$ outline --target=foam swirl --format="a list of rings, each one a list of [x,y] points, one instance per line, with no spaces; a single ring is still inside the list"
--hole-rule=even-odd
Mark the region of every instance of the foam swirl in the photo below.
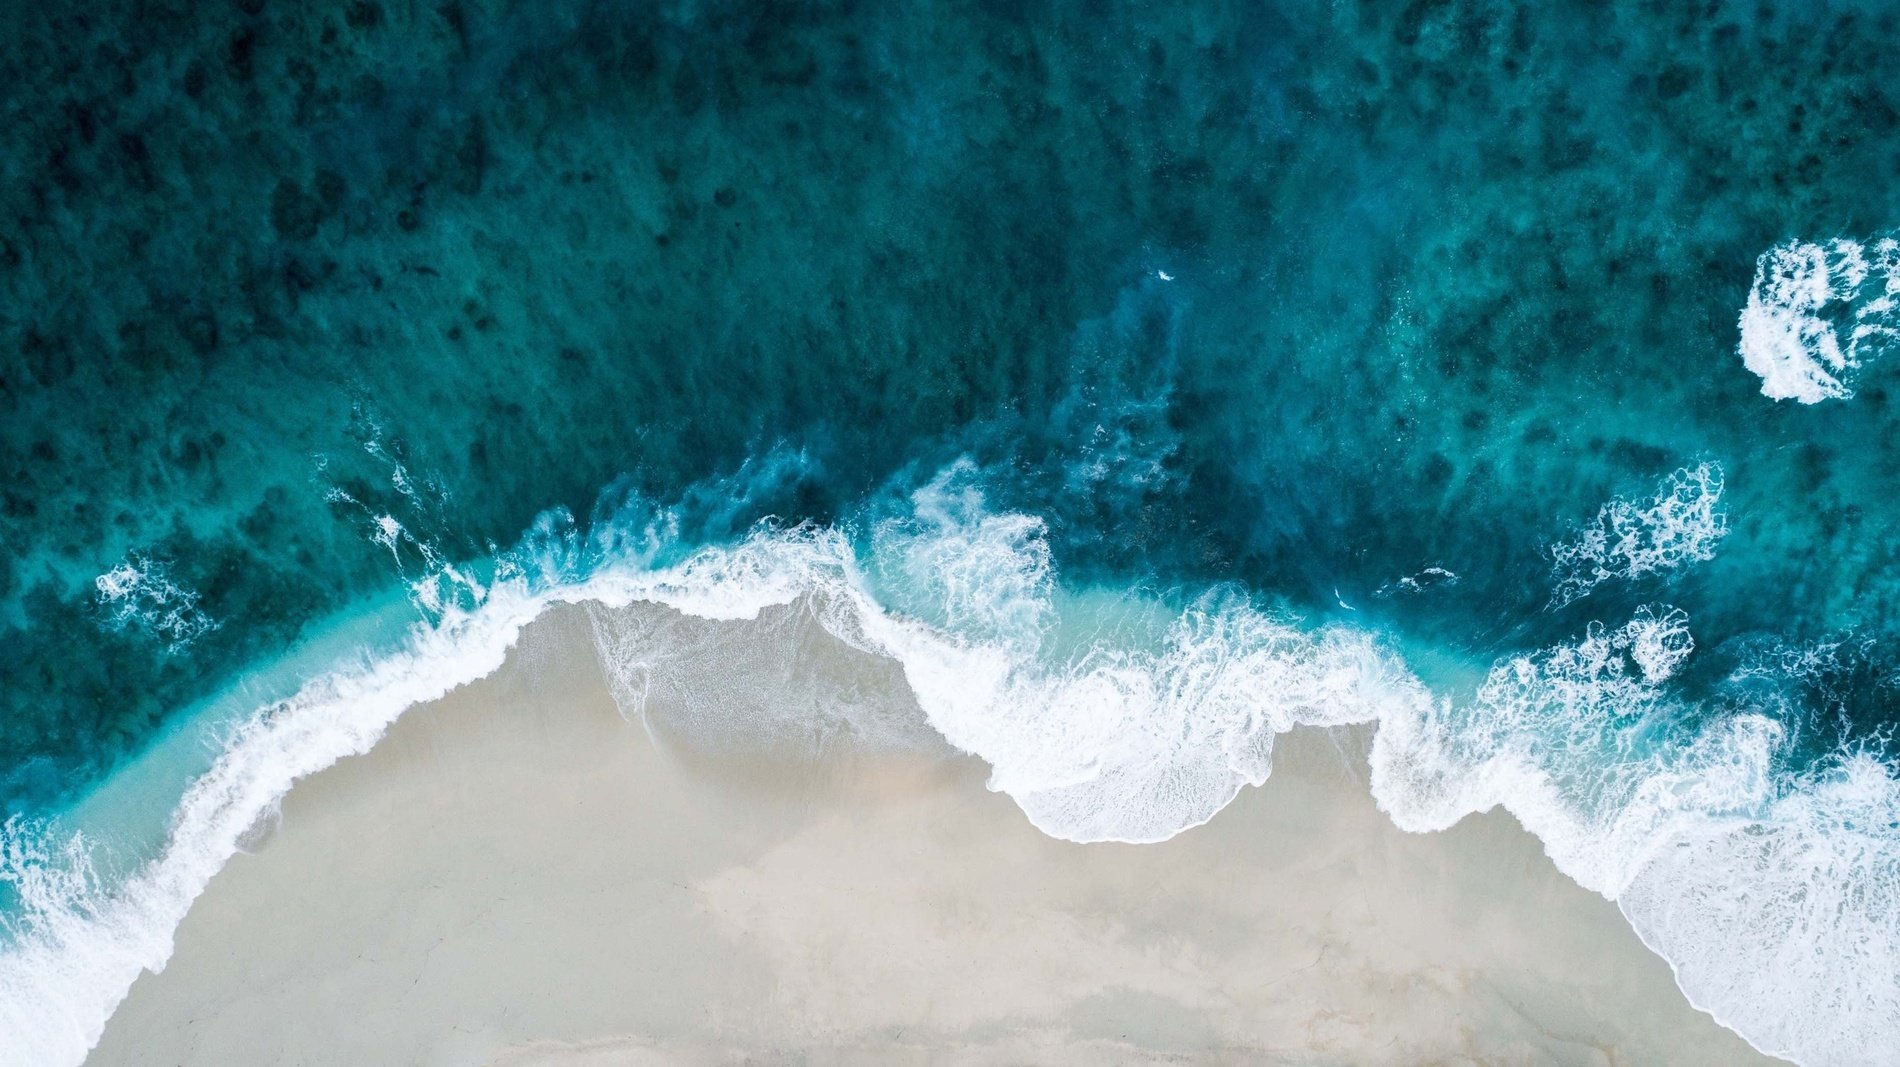
[[[1761,393],[1776,400],[1793,399],[1804,404],[1852,397],[1854,380],[1862,366],[1885,352],[1900,336],[1900,241],[1884,238],[1866,244],[1845,238],[1819,243],[1796,240],[1775,246],[1759,257],[1747,302],[1741,314],[1739,352],[1746,367],[1762,379]]]

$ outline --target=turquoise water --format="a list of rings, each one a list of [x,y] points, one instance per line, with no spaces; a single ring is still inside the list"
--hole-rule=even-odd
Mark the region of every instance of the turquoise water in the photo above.
[[[1773,726],[1764,789],[1706,809],[1763,821],[1858,754],[1883,761],[1896,716],[1897,467],[1878,242],[1900,224],[1900,94],[1888,76],[1900,9],[1880,4],[1097,4],[238,4],[18,5],[6,15],[0,197],[0,642],[0,796],[24,826],[57,815],[136,768],[155,740],[310,637],[455,566],[482,588],[537,519],[564,508],[591,547],[561,565],[576,580],[640,540],[605,535],[642,507],[667,507],[677,528],[649,565],[736,540],[760,520],[838,530],[872,560],[880,527],[951,470],[990,514],[1033,516],[1039,532],[1008,542],[1013,575],[1032,541],[1068,590],[1130,590],[1190,617],[1208,589],[1301,622],[1374,635],[1448,709],[1417,720],[1467,767],[1516,744],[1589,806],[1746,715]],[[1874,329],[1817,403],[1780,392],[1739,349],[1761,256],[1839,238],[1873,262],[1812,318],[1830,330]],[[985,641],[1017,623],[976,624],[949,584],[871,567],[871,587],[894,610]],[[1787,1009],[1789,1031],[1877,1032],[1895,1010],[1883,985],[1859,1007]],[[1896,856],[1874,809],[1836,822],[1865,846],[1876,912]],[[1873,916],[1862,957],[1824,959],[1820,971],[1879,972],[1900,931]],[[1762,1003],[1685,977],[1692,996],[1725,1020]],[[1411,829],[1442,817],[1395,785],[1380,801]],[[1142,610],[1099,631],[1173,648]],[[1634,908],[1644,879],[1628,871],[1594,885]],[[1084,656],[1072,619],[1035,656]],[[1694,952],[1631,918],[1679,966]]]

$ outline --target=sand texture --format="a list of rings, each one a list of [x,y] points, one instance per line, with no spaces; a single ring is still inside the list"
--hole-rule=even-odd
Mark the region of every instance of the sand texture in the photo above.
[[[405,715],[375,749],[302,782],[284,802],[281,824],[219,874],[182,925],[169,966],[138,981],[89,1061],[92,1065],[845,1063],[1742,1064],[1767,1061],[1683,1001],[1663,961],[1646,951],[1611,904],[1565,880],[1509,817],[1495,812],[1433,836],[1400,833],[1377,812],[1363,784],[1363,734],[1304,732],[1281,740],[1273,776],[1205,825],[1159,845],[1076,845],[1041,836],[1005,796],[984,790],[982,765],[933,746],[767,745],[676,743],[668,732],[680,709],[654,704],[648,722],[624,718],[604,683],[585,611],[562,610],[536,624],[499,674]],[[807,685],[890,695],[890,667],[809,640],[792,658]],[[702,685],[656,687],[656,701],[705,698]]]

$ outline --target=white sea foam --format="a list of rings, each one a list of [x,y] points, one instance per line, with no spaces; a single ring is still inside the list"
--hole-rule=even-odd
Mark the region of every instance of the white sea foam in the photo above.
[[[1854,378],[1860,368],[1900,339],[1900,243],[1887,237],[1868,244],[1842,238],[1823,243],[1791,241],[1775,246],[1759,257],[1746,306],[1741,314],[1739,352],[1746,367],[1763,380],[1762,393],[1776,400],[1791,398],[1805,404],[1851,396]]]
[[[703,549],[672,568],[647,567],[666,522],[611,532],[618,560],[581,581],[546,581],[579,554],[554,520],[536,536],[540,574],[506,567],[489,586],[448,600],[437,622],[416,627],[400,652],[320,678],[237,726],[216,763],[183,795],[163,851],[129,879],[110,885],[92,872],[83,838],[48,839],[43,828],[15,822],[6,831],[0,869],[22,903],[0,960],[0,1064],[79,1063],[138,973],[165,965],[174,930],[192,901],[296,780],[372,745],[401,710],[494,671],[525,624],[555,602],[655,603],[706,619],[751,619],[768,607],[809,601],[826,629],[855,646],[895,657],[933,726],[954,744],[991,760],[996,779],[1046,831],[1075,839],[1155,840],[1207,819],[1244,784],[1265,779],[1273,734],[1303,721],[1369,721],[1383,700],[1422,699],[1422,690],[1365,636],[1337,630],[1308,634],[1228,593],[1211,594],[1159,624],[1159,641],[1142,640],[1165,610],[1155,599],[1109,597],[1093,614],[1091,634],[1123,636],[1119,644],[1066,640],[1041,524],[1028,516],[987,513],[958,470],[919,492],[911,515],[879,527],[865,568],[844,531],[826,529],[762,530],[732,547]],[[871,571],[890,597],[918,614],[888,610],[872,595]]]
[[[914,519],[884,523],[874,538],[874,566],[895,605],[920,596],[936,610],[907,618],[854,591],[840,635],[898,661],[933,727],[954,745],[992,764],[991,787],[1009,793],[1044,832],[1075,841],[1156,841],[1209,819],[1245,785],[1265,781],[1274,736],[1298,725],[1373,721],[1388,702],[1423,700],[1424,689],[1367,635],[1334,626],[1311,632],[1258,608],[1233,591],[1215,589],[1174,610],[1152,597],[1116,594],[1082,598],[1057,595],[1040,522],[1025,516],[991,514],[954,468],[918,494]]]
[[[1380,598],[1388,598],[1395,595],[1417,595],[1431,589],[1455,586],[1462,580],[1460,576],[1443,566],[1428,566],[1413,574],[1382,585],[1373,594]]]
[[[1157,841],[1212,817],[1240,788],[1268,776],[1274,735],[1297,726],[1377,721],[1371,783],[1381,807],[1406,830],[1433,830],[1499,804],[1514,812],[1571,878],[1618,901],[1647,941],[1671,960],[1688,995],[1757,1045],[1808,1063],[1879,1063],[1900,1020],[1894,989],[1900,795],[1887,764],[1865,755],[1811,781],[1777,783],[1770,769],[1787,740],[1767,715],[1682,707],[1664,685],[1694,653],[1686,615],[1664,607],[1643,610],[1620,626],[1591,625],[1576,642],[1498,662],[1468,701],[1435,699],[1372,635],[1342,627],[1307,628],[1226,589],[1177,600],[1139,592],[1064,590],[1056,581],[1043,527],[1034,516],[989,511],[969,467],[954,467],[917,493],[905,513],[855,537],[841,529],[761,529],[733,545],[703,549],[668,567],[653,564],[678,531],[664,512],[621,523],[584,544],[555,516],[484,586],[461,573],[425,581],[441,611],[394,655],[319,679],[238,727],[217,762],[184,795],[163,853],[128,880],[110,884],[89,868],[85,842],[13,823],[0,838],[0,868],[26,907],[0,956],[0,1065],[79,1063],[138,972],[162,967],[185,909],[296,779],[370,746],[402,709],[493,671],[525,624],[555,602],[654,603],[700,619],[746,620],[782,606],[854,647],[894,659],[932,728],[993,766],[993,778],[1045,832],[1075,840]],[[626,630],[601,643],[617,697],[638,714],[642,673],[665,667],[639,647],[652,636]],[[610,562],[588,567],[607,545]]]
[[[200,594],[174,580],[168,564],[140,553],[134,553],[95,580],[94,584],[110,626],[142,632],[162,641],[168,651],[180,650],[216,627],[217,623],[199,607]]]
[[[1660,686],[1694,650],[1682,612],[1647,608],[1621,628],[1592,626],[1581,641],[1498,663],[1468,705],[1394,706],[1374,737],[1372,785],[1379,803],[1401,827],[1418,831],[1442,829],[1468,814],[1503,805],[1543,841],[1550,857],[1568,876],[1616,901],[1646,943],[1669,960],[1690,1000],[1765,1051],[1807,1064],[1900,1064],[1900,930],[1900,787],[1891,764],[1865,751],[1843,758],[1830,770],[1802,780],[1778,780],[1771,770],[1787,741],[1783,726],[1764,714],[1683,706]]]
[[[1736,714],[1697,735],[1683,736],[1677,727],[1687,716],[1661,685],[1694,650],[1686,615],[1671,608],[1645,608],[1619,628],[1592,624],[1580,641],[1496,663],[1469,702],[1423,704],[1424,714],[1386,716],[1374,740],[1372,785],[1378,801],[1402,828],[1417,831],[1444,829],[1468,814],[1504,805],[1542,839],[1557,865],[1581,884],[1613,897],[1629,883],[1679,815],[1694,819],[1764,803],[1771,755],[1780,729],[1765,717]]]
[[[1604,581],[1642,577],[1713,557],[1716,544],[1728,533],[1727,517],[1721,506],[1724,475],[1719,464],[1705,461],[1692,468],[1681,468],[1665,478],[1652,497],[1643,500],[1615,499],[1603,505],[1595,518],[1566,540],[1552,545],[1553,581],[1552,606],[1561,607],[1582,598]]]
[[[418,634],[409,650],[364,670],[320,679],[289,701],[263,710],[237,730],[213,768],[190,787],[175,814],[167,845],[159,856],[123,885],[107,885],[90,873],[86,841],[77,835],[55,843],[41,840],[42,828],[16,822],[7,827],[5,874],[22,904],[0,958],[0,1063],[24,1065],[77,1064],[97,1040],[109,1013],[143,969],[161,969],[170,952],[172,931],[212,876],[237,850],[244,834],[298,778],[369,747],[402,709],[493,670],[525,617],[501,604],[476,618]]]
[[[1778,796],[1763,819],[1704,822],[1679,832],[1618,895],[1618,904],[1647,944],[1670,961],[1687,997],[1764,1050],[1809,1064],[1900,1064],[1900,912],[1900,786],[1889,763],[1860,752]]]
[[[1313,632],[1260,610],[1232,591],[1214,590],[1176,611],[1152,596],[1112,595],[1078,598],[1057,593],[1042,523],[1029,516],[988,512],[967,467],[958,465],[915,494],[910,515],[883,523],[872,533],[870,557],[860,561],[848,539],[836,531],[797,531],[753,539],[733,550],[704,554],[681,570],[703,589],[767,588],[776,602],[809,597],[825,629],[855,648],[896,660],[928,721],[950,743],[991,763],[991,787],[1007,793],[1049,834],[1077,841],[1163,839],[1212,817],[1242,786],[1266,779],[1273,737],[1298,725],[1373,721],[1385,701],[1425,699],[1422,687],[1367,635],[1335,627]],[[652,668],[637,658],[618,686],[636,714]],[[669,586],[668,601],[677,607],[696,597]]]

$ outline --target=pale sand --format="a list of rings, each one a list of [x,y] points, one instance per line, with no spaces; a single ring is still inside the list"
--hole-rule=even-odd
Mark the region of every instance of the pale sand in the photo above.
[[[1280,740],[1273,777],[1203,826],[1160,845],[1073,845],[1041,836],[1005,796],[985,791],[977,762],[944,754],[841,754],[822,762],[778,754],[685,758],[621,716],[601,679],[585,614],[568,610],[537,622],[500,674],[405,715],[377,748],[301,783],[285,801],[281,827],[258,853],[236,857],[189,913],[168,968],[139,980],[89,1062],[96,1065],[861,1063],[1738,1064],[1769,1062],[1684,1002],[1663,962],[1643,948],[1611,904],[1565,880],[1508,816],[1492,813],[1437,835],[1405,835],[1378,814],[1364,786],[1363,735],[1308,732]],[[832,648],[799,658],[812,685],[887,684],[889,672]]]

